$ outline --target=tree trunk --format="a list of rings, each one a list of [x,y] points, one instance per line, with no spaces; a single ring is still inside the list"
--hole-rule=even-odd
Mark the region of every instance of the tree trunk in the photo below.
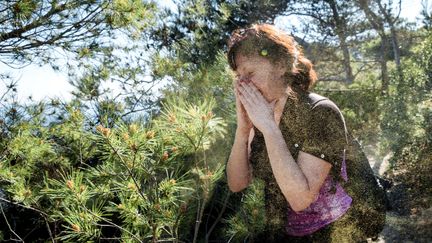
[[[384,31],[380,34],[381,40],[381,53],[380,57],[381,73],[381,83],[382,81],[381,88],[381,95],[385,95],[388,92],[389,80],[388,72],[387,67],[387,60],[386,55],[389,49],[388,40],[387,36],[386,35]]]
[[[358,2],[359,6],[363,11],[365,13],[366,17],[372,26],[378,33],[381,39],[381,54],[379,58],[381,69],[381,82],[382,80],[381,89],[381,95],[385,95],[388,91],[389,81],[387,66],[387,61],[386,54],[388,50],[388,39],[386,33],[385,35],[384,20],[377,15],[370,9],[368,0],[359,0]]]
[[[400,52],[398,44],[397,35],[396,31],[393,25],[390,25],[391,35],[393,49],[396,66],[399,72],[401,69],[400,56]]]
[[[354,78],[352,71],[350,60],[350,52],[348,46],[346,42],[346,23],[340,18],[336,3],[334,0],[328,0],[327,2],[332,10],[334,22],[335,22],[335,31],[339,39],[341,48],[343,53],[343,63],[346,79],[346,83],[350,84],[353,82]]]
[[[344,63],[344,67],[346,78],[346,83],[350,84],[354,81],[354,77],[352,73],[352,69],[350,63],[350,53],[347,45],[345,39],[346,38],[344,35],[340,35],[342,36],[339,36],[340,41],[340,45],[342,49],[343,53],[344,60],[343,65]]]
[[[385,21],[386,21],[390,28],[391,34],[391,38],[394,56],[396,66],[398,73],[398,74],[401,78],[402,73],[402,69],[400,61],[400,52],[397,37],[397,33],[394,24],[396,20],[392,20],[386,9],[382,5],[381,0],[377,0],[380,11],[384,17]],[[400,7],[400,2],[399,4],[399,9]]]

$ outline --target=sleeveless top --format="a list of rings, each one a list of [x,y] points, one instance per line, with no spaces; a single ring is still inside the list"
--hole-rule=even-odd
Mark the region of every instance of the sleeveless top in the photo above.
[[[288,98],[284,107],[279,127],[291,154],[296,162],[300,150],[321,158],[332,164],[331,171],[325,181],[315,201],[307,208],[299,212],[293,211],[280,189],[273,175],[265,144],[263,134],[254,127],[255,133],[251,146],[250,162],[252,166],[253,178],[263,180],[265,184],[265,207],[267,223],[266,228],[266,233],[285,231],[288,235],[299,236],[308,235],[333,222],[346,213],[352,204],[352,199],[344,190],[338,180],[347,181],[345,158],[345,151],[347,142],[346,127],[343,117],[336,105],[328,99],[313,93],[307,92],[299,96],[298,103]],[[310,95],[320,96],[321,100],[313,104]]]

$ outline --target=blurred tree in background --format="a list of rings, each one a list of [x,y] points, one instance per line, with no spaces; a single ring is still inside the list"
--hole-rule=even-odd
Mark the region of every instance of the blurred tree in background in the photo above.
[[[0,239],[32,241],[112,241],[139,242],[173,241],[177,242],[242,241],[260,232],[264,224],[262,185],[257,181],[241,193],[229,193],[223,170],[231,148],[236,123],[234,95],[232,91],[233,76],[228,67],[225,56],[227,39],[233,30],[254,23],[273,23],[280,17],[299,16],[300,30],[283,21],[284,28],[293,34],[317,68],[319,81],[312,91],[328,97],[341,108],[349,129],[363,146],[372,146],[380,156],[391,154],[391,167],[387,172],[388,177],[411,188],[409,207],[428,207],[432,201],[430,187],[432,144],[432,97],[430,8],[426,0],[423,5],[424,27],[418,28],[399,17],[400,1],[373,0],[352,2],[323,0],[260,1],[176,0],[170,9],[151,1],[130,0],[78,1],[46,1],[18,0],[0,2],[0,62],[14,68],[21,68],[29,64],[50,64],[55,70],[68,74],[69,81],[75,88],[72,101],[54,99],[23,104],[17,102],[16,93],[17,78],[7,73],[0,74],[0,138]]]
[[[66,51],[77,56],[89,55],[103,47],[103,43],[113,35],[116,30],[139,32],[152,23],[149,21],[156,4],[139,1],[105,0],[101,1],[51,1],[17,0],[15,1],[1,1],[0,6],[1,10],[0,21],[0,50],[2,57],[1,61],[6,64],[20,66],[30,63],[48,62],[54,64],[57,60],[53,52],[58,48],[62,51]]]
[[[152,44],[156,49],[165,48],[171,52],[178,51],[176,57],[197,67],[213,64],[216,56],[219,50],[226,48],[227,39],[232,31],[240,27],[245,27],[250,24],[256,22],[272,22],[276,17],[284,12],[292,1],[271,0],[267,1],[260,1],[256,0],[248,1],[243,0],[239,1],[230,1],[214,0],[210,1],[200,0],[186,1],[188,0],[174,0],[176,10],[167,9],[163,11],[161,17],[165,20],[152,28],[151,35],[154,42]]]

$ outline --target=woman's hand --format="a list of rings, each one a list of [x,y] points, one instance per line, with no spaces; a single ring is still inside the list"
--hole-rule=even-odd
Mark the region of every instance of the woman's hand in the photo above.
[[[254,126],[249,118],[247,113],[241,101],[240,102],[240,97],[239,88],[240,82],[246,82],[243,80],[237,80],[235,86],[235,92],[236,104],[237,124],[237,129],[249,135],[250,129]]]
[[[246,111],[249,118],[253,124],[258,129],[263,133],[272,128],[277,127],[276,122],[274,116],[274,110],[275,104],[277,100],[272,101],[274,102],[268,103],[264,97],[252,82],[239,82],[238,86],[239,98],[242,104]]]

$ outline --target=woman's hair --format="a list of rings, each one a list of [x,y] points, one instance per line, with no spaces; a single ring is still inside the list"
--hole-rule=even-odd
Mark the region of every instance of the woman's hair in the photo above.
[[[286,83],[295,88],[299,88],[305,91],[309,90],[316,81],[317,77],[310,60],[305,57],[301,48],[296,42],[293,37],[280,30],[274,26],[269,24],[254,24],[250,27],[245,29],[238,29],[233,32],[228,42],[228,48],[227,57],[231,69],[235,71],[237,67],[235,62],[235,58],[238,53],[250,57],[250,56],[259,55],[266,58],[274,64],[280,64],[291,68],[287,68],[288,72],[284,75]]]

